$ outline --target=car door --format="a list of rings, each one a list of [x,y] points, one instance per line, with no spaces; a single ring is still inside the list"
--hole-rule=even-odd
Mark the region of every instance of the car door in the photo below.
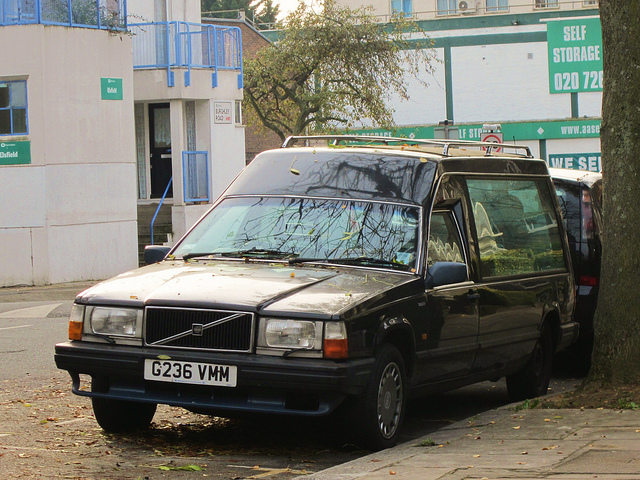
[[[461,271],[463,278],[458,275],[450,281],[438,281],[432,286],[427,281],[426,298],[427,333],[424,350],[418,352],[420,368],[418,374],[423,382],[432,382],[442,380],[448,380],[466,375],[470,372],[477,347],[478,319],[478,298],[474,282],[469,279],[468,255],[462,239],[463,230],[453,209],[433,210],[429,225],[429,236],[427,248],[427,271],[436,275],[436,271]]]
[[[550,183],[543,178],[534,178],[501,176],[468,178],[467,183],[477,232],[480,279],[478,286],[479,300],[479,348],[473,370],[487,372],[493,370],[502,371],[514,368],[529,357],[538,338],[544,311],[553,308],[553,300],[557,298],[560,280],[566,273],[562,240],[558,226],[560,221],[551,201]]]

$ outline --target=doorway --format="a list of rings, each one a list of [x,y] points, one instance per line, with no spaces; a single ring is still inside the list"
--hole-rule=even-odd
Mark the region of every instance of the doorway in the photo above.
[[[169,103],[160,103],[158,104],[149,104],[150,154],[150,173],[151,187],[150,198],[162,198],[172,177],[171,127],[170,124],[170,110]],[[173,198],[173,184],[168,189],[166,197]]]

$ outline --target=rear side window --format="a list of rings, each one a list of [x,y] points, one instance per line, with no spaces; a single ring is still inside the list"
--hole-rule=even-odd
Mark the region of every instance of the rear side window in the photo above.
[[[555,186],[557,196],[567,232],[568,238],[570,242],[580,242],[581,234],[581,230],[580,199],[581,191],[579,186],[572,184],[556,181]]]
[[[550,189],[546,179],[467,178],[467,184],[478,238],[481,270],[483,277],[497,277],[528,274],[551,271],[565,268],[562,240],[558,226],[558,220],[553,204]]]

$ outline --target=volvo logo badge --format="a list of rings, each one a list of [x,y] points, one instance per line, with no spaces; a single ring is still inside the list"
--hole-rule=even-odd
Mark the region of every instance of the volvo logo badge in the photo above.
[[[195,336],[199,336],[199,337],[203,336],[204,328],[203,324],[192,324],[192,335]]]

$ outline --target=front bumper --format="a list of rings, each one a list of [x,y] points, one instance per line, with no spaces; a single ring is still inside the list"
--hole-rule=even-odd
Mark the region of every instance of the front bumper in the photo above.
[[[87,342],[68,342],[55,345],[55,360],[57,367],[68,371],[72,378],[72,393],[84,396],[173,405],[204,413],[256,412],[316,416],[330,413],[348,396],[361,394],[369,382],[374,364],[373,358],[338,361],[319,359],[286,358],[244,354],[162,349],[100,344]],[[232,388],[151,381],[144,379],[144,360],[168,356],[177,361],[232,365],[237,366],[238,375],[237,386]],[[81,375],[89,375],[94,378],[100,378],[101,391],[91,391],[83,387]]]

